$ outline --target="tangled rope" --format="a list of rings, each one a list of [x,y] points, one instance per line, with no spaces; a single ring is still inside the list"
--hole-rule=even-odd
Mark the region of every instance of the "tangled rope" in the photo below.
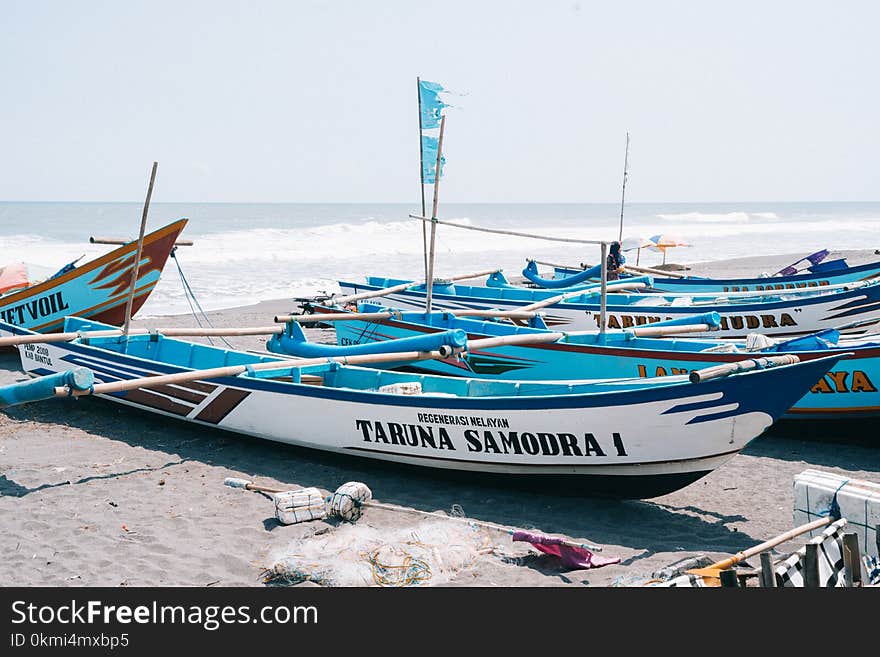
[[[380,547],[363,556],[371,566],[373,581],[380,587],[402,587],[419,585],[431,579],[433,575],[429,564],[424,560],[417,558],[402,550],[395,551],[403,556],[403,562],[399,565],[386,564],[379,561]]]

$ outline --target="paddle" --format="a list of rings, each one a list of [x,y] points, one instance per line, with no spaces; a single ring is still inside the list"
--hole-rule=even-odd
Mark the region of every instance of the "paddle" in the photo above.
[[[688,570],[687,573],[711,579],[720,579],[721,571],[726,570],[745,559],[758,554],[800,535],[827,525],[835,520],[829,516],[798,527],[765,542],[703,568]]]

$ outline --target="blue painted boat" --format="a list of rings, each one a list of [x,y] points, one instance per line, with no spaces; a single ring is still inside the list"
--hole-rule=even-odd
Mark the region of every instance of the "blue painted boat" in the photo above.
[[[846,265],[844,260],[840,259],[808,268],[808,272],[785,276],[730,278],[708,278],[689,276],[683,278],[665,277],[656,273],[652,273],[654,290],[679,293],[698,294],[748,291],[781,290],[844,284],[873,279],[880,277],[880,262],[874,262],[856,266]],[[558,281],[553,288],[564,286],[567,281],[583,281],[583,271],[595,271],[597,267],[582,266],[581,268],[554,267],[554,277],[548,280]],[[599,274],[586,278],[596,280]],[[625,280],[629,277],[624,275],[620,280]],[[522,273],[526,277],[526,269]]]
[[[413,364],[399,363],[388,365],[453,376],[474,376],[532,381],[617,377],[651,377],[686,374],[697,369],[742,361],[759,355],[794,354],[804,361],[834,355],[842,357],[836,367],[824,375],[785,414],[785,418],[824,419],[880,416],[880,337],[844,340],[835,330],[782,342],[751,352],[745,343],[683,337],[665,338],[635,337],[631,331],[610,331],[603,336],[595,333],[571,335],[554,343],[497,347],[471,352],[464,356]],[[506,322],[457,318],[447,313],[401,312],[396,317],[377,321],[334,321],[338,346],[378,343],[454,329],[464,330],[470,339],[546,332],[546,329],[519,326]],[[297,336],[291,334],[286,340],[272,339],[268,348],[298,356]],[[363,312],[382,312],[382,305],[362,303],[359,309]],[[317,312],[344,312],[337,309],[318,307]],[[700,317],[689,323],[703,323],[706,317]]]
[[[100,257],[41,282],[0,296],[0,321],[41,332],[52,332],[60,330],[66,315],[76,315],[118,325],[125,321],[125,309],[130,290],[138,241],[132,241]],[[160,279],[160,275],[179,235],[187,223],[187,219],[181,219],[145,235],[132,308],[132,316],[140,309]]]
[[[839,360],[837,356],[743,372],[692,384],[686,377],[608,379],[599,381],[531,382],[457,378],[356,367],[333,362],[296,361],[218,348],[155,335],[101,338],[86,333],[108,327],[78,318],[67,318],[64,330],[84,336],[72,341],[20,346],[23,367],[30,375],[45,376],[82,366],[92,371],[97,382],[91,392],[113,402],[205,426],[321,450],[421,466],[517,476],[539,476],[589,495],[608,494],[624,497],[651,497],[677,490],[714,470],[743,449]],[[31,332],[2,323],[0,330],[21,335]],[[28,346],[42,348],[39,359],[28,358]]]
[[[701,337],[744,339],[755,330],[772,337],[790,337],[851,324],[844,331],[848,334],[866,333],[872,325],[880,324],[880,282],[853,282],[853,289],[808,290],[809,294],[780,292],[749,297],[750,293],[732,293],[728,296],[697,298],[671,294],[607,294],[607,327],[613,329],[622,329],[691,315],[698,312],[717,311],[721,317],[721,330]],[[525,306],[559,296],[561,290],[547,290],[434,283],[432,304],[435,309],[452,310],[517,310]],[[599,326],[600,305],[596,287],[590,290],[574,290],[583,293],[546,307],[544,319],[548,326],[569,331],[594,330]],[[426,298],[425,286],[417,282],[398,279],[367,277],[366,283],[338,282],[344,295],[381,291],[389,287],[410,284],[408,288],[381,296],[385,305],[406,310],[424,310]]]

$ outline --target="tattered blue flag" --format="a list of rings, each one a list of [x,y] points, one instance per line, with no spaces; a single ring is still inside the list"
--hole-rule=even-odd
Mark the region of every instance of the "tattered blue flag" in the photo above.
[[[440,99],[438,94],[447,91],[440,85],[429,81],[419,80],[419,87],[421,126],[422,130],[434,129],[439,127],[443,109],[450,106]]]
[[[435,176],[439,143],[438,138],[427,135],[422,135],[422,184],[434,184],[436,180]],[[445,156],[441,156],[439,177],[442,178],[445,161]]]

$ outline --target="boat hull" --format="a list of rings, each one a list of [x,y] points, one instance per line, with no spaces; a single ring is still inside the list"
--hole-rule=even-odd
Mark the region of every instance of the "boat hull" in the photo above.
[[[308,448],[426,467],[508,475],[562,478],[586,494],[642,498],[664,494],[694,481],[722,465],[767,428],[831,363],[818,361],[693,384],[680,377],[663,385],[628,381],[609,382],[600,393],[511,396],[398,395],[336,387],[334,376],[372,377],[377,381],[392,373],[348,367],[328,369],[325,385],[311,385],[245,376],[222,378],[100,396],[118,403],[199,424]],[[21,347],[23,369],[33,375],[44,375],[80,366],[92,369],[98,382],[189,371],[182,367],[75,342]],[[466,385],[477,388],[485,383],[476,378]]]
[[[738,362],[761,355],[754,353],[711,353],[660,348],[660,343],[676,344],[677,340],[653,340],[657,348],[631,348],[620,340],[602,344],[578,344],[573,341],[530,345],[508,345],[469,352],[465,357],[421,362],[408,366],[421,371],[450,376],[480,377],[494,379],[514,379],[523,381],[631,377],[646,378],[680,374],[721,364]],[[853,349],[841,348],[826,350],[792,352],[804,361],[839,354],[841,359],[832,371],[825,373],[808,392],[784,414],[786,419],[842,419],[880,417],[880,346]],[[338,343],[345,346],[437,333],[440,327],[391,319],[374,322],[358,321],[334,322]],[[497,335],[469,331],[469,341]],[[448,326],[464,326],[453,321]],[[396,368],[408,365],[396,362]],[[326,307],[320,312],[331,312]],[[705,348],[713,344],[707,341]]]
[[[0,297],[0,321],[40,332],[55,332],[62,328],[65,316],[75,315],[114,325],[121,325],[125,319],[125,309],[132,279],[137,247],[137,241],[129,243],[57,277],[7,295]],[[161,272],[177,239],[187,222],[185,218],[145,236],[132,310],[132,316],[141,308],[159,280]]]
[[[670,278],[654,275],[652,289],[677,293],[698,294],[747,291],[778,290],[787,290],[808,287],[818,287],[856,282],[880,277],[880,263],[875,262],[852,267],[848,267],[817,273],[799,274],[791,276],[781,276],[732,279],[702,278]],[[556,276],[566,277],[578,274],[583,270],[558,267],[554,269]]]
[[[860,326],[842,330],[847,334],[861,334],[880,324],[880,285],[871,285],[855,290],[837,292],[789,300],[758,303],[739,303],[708,305],[668,306],[615,305],[611,303],[607,306],[607,322],[610,329],[629,328],[710,311],[718,312],[721,319],[721,330],[693,335],[717,339],[745,339],[749,333],[758,332],[775,337],[792,337],[857,322],[865,322]],[[599,304],[564,302],[541,308],[546,313],[544,320],[549,327],[569,331],[594,331],[599,327],[600,311]],[[502,296],[487,298],[452,294],[439,291],[432,294],[432,308],[436,310],[517,310],[532,301],[507,299]],[[381,297],[384,304],[397,309],[423,311],[425,307],[425,292],[417,290],[406,290]],[[344,296],[383,289],[377,285],[339,282]]]

